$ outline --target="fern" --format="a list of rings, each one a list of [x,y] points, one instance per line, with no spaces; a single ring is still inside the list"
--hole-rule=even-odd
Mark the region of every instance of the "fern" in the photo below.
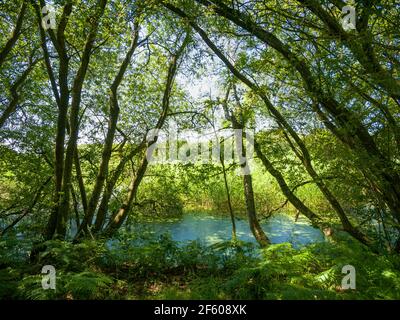
[[[68,295],[69,294],[71,298],[78,299],[91,299],[106,298],[107,294],[106,289],[113,283],[113,279],[110,277],[100,273],[96,273],[89,271],[84,271],[76,274],[67,274],[65,277],[65,284],[64,289]]]

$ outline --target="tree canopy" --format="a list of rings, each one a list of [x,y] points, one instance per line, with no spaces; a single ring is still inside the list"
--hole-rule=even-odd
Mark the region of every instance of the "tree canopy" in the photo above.
[[[29,231],[36,238],[31,251],[31,260],[36,260],[46,241],[59,240],[78,244],[87,239],[110,239],[139,215],[166,216],[190,210],[210,210],[229,213],[235,238],[235,215],[246,217],[253,235],[261,247],[268,248],[272,243],[259,221],[279,211],[301,215],[327,235],[343,233],[374,252],[400,253],[400,40],[399,36],[400,4],[394,1],[240,0],[15,0],[0,3],[0,235]],[[184,133],[190,131],[195,135],[211,137],[190,148]],[[162,152],[179,158],[152,164],[151,156],[163,156]],[[174,137],[175,132],[176,151],[165,136]]]

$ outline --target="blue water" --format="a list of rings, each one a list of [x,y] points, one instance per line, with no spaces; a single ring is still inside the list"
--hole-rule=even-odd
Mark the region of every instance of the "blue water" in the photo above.
[[[211,245],[221,241],[230,240],[232,227],[230,217],[218,217],[210,215],[198,214],[185,214],[182,218],[171,221],[161,222],[142,222],[134,223],[131,230],[134,232],[144,228],[157,235],[169,233],[174,241],[183,242],[194,240],[199,240],[207,245]],[[289,216],[281,214],[275,214],[266,221],[261,223],[263,229],[273,244],[288,242],[292,244],[295,248],[311,243],[324,241],[324,236],[320,230],[313,227],[309,224],[305,218],[300,217],[296,223],[293,218]],[[248,221],[243,219],[236,219],[237,236],[239,240],[256,243],[248,225]]]

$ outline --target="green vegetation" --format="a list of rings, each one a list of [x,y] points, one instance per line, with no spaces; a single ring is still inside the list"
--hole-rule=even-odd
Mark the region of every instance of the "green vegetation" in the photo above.
[[[400,46],[397,23],[400,19],[400,4],[390,0],[347,1],[349,12],[343,1],[291,0],[286,1],[268,0],[4,0],[0,5],[0,299],[400,299]],[[141,225],[182,221],[189,213],[199,218],[194,224],[199,240],[176,241],[185,230],[170,227],[170,233],[151,232]],[[312,243],[301,247],[293,239],[305,220],[309,229],[326,238],[323,243],[309,234]],[[56,290],[42,288],[42,266],[54,266],[57,275]],[[343,266],[353,266],[356,272],[356,289],[342,288]],[[221,220],[221,230],[200,231],[202,214]],[[281,228],[268,223],[279,213],[294,220]],[[254,242],[244,242],[243,220]],[[207,236],[225,240],[209,245],[204,241]]]
[[[294,250],[289,243],[273,245],[254,254],[256,248],[250,244],[225,242],[210,247],[206,247],[195,241],[181,247],[166,235],[156,238],[144,235],[145,245],[138,247],[131,244],[134,240],[131,235],[123,234],[118,237],[118,246],[111,249],[101,241],[85,241],[76,245],[58,241],[47,242],[47,250],[41,253],[38,264],[17,268],[18,265],[26,264],[28,246],[6,239],[1,242],[1,279],[0,298],[29,299],[313,299],[399,299],[400,279],[398,271],[400,260],[398,256],[388,256],[376,255],[354,241],[350,241],[344,245],[340,244],[324,243],[310,245],[299,250]],[[41,285],[40,265],[53,264],[57,267],[57,290],[42,290]],[[340,269],[347,264],[355,265],[357,272],[357,290],[342,290],[340,285],[343,275]]]

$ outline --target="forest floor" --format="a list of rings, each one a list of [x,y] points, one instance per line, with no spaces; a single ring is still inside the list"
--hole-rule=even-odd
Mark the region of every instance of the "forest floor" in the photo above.
[[[51,241],[46,243],[46,250],[42,252],[34,263],[29,262],[28,250],[32,243],[27,240],[22,241],[10,236],[0,241],[0,299],[400,299],[400,258],[395,255],[378,255],[350,239],[338,242],[328,242],[312,244],[296,250],[288,243],[274,245],[262,250],[252,244],[240,242],[221,242],[211,246],[205,246],[197,241],[190,242],[184,245],[174,242],[168,235],[142,239],[142,245],[131,245],[139,238],[126,234],[121,234],[111,247],[105,241],[87,241],[74,245],[64,241]],[[56,290],[44,290],[42,286],[43,274],[41,273],[43,265],[53,265],[56,271]],[[356,273],[355,282],[356,288],[347,290],[342,287],[342,279],[347,275],[341,272],[345,265],[353,265]]]

